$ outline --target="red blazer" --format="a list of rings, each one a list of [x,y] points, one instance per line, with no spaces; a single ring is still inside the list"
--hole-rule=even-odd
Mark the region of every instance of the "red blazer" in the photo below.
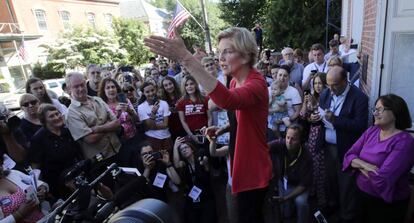
[[[236,88],[236,82],[234,78],[230,84],[230,90],[218,82],[216,87],[209,95],[214,102],[221,108],[229,110],[235,110],[237,120],[238,124],[237,128],[235,149],[233,162],[231,166],[232,184],[232,193],[236,193],[256,189],[267,187],[272,174],[272,165],[269,153],[269,149],[266,142],[266,134],[268,110],[268,92],[266,82],[261,74],[252,68],[246,79],[242,86]]]

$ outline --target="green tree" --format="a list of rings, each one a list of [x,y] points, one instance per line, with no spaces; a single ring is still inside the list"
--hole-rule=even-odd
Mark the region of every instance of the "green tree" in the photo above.
[[[266,35],[271,46],[272,47],[278,49],[288,45],[295,48],[297,47],[307,49],[314,43],[324,43],[325,36],[326,14],[326,0],[279,0],[277,1],[272,1],[270,5],[268,13],[269,23],[265,24]],[[336,15],[340,9],[339,4],[333,4],[331,10]],[[337,26],[339,26],[339,21],[334,19],[333,23]],[[331,29],[331,33],[333,33],[334,29]]]
[[[114,26],[114,34],[118,39],[119,47],[127,51],[127,60],[130,64],[135,65],[140,65],[146,63],[151,55],[147,48],[143,45],[143,38],[149,34],[148,30],[142,22],[137,20],[131,19],[115,19],[113,24]]]
[[[43,80],[50,79],[58,78],[62,78],[65,74],[65,68],[63,64],[61,63],[48,63],[44,65],[43,65],[39,63],[35,63],[33,69],[33,75]]]
[[[218,3],[210,1],[206,1],[205,4],[207,12],[208,22],[212,44],[214,46],[216,43],[216,38],[219,32],[224,29],[228,27],[228,23],[220,18],[221,9],[220,11]],[[192,50],[192,46],[194,43],[198,43],[204,46],[205,34],[202,28],[191,18],[189,18],[184,25],[181,30],[181,35],[187,47]],[[201,25],[203,20],[201,11],[200,0],[181,0],[182,5],[194,16]],[[172,16],[174,12],[176,4],[176,0],[153,0],[151,3],[158,7],[166,9]]]
[[[245,27],[249,29],[253,27],[256,22],[260,22],[261,23],[265,22],[266,12],[267,14],[267,8],[269,4],[267,0],[221,0],[219,5],[221,12],[221,18],[228,23],[233,26],[241,27]]]
[[[90,28],[75,27],[72,32],[65,33],[61,38],[51,45],[42,45],[41,47],[45,48],[50,57],[48,62],[54,64],[61,63],[67,69],[73,69],[77,67],[84,67],[88,64],[106,64],[110,63],[119,64],[128,64],[128,52],[124,49],[120,48],[117,37],[106,31],[101,31]]]

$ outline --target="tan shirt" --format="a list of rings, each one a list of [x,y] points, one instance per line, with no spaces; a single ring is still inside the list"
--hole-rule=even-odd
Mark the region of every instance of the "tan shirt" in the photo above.
[[[92,102],[90,105],[82,103],[73,99],[67,113],[65,121],[67,126],[71,133],[74,139],[80,143],[85,158],[91,158],[100,152],[106,159],[114,155],[119,151],[121,144],[115,132],[107,133],[98,142],[91,144],[84,141],[84,137],[92,133],[92,127],[102,125],[106,123],[117,119],[108,106],[101,98],[88,96],[88,99]]]

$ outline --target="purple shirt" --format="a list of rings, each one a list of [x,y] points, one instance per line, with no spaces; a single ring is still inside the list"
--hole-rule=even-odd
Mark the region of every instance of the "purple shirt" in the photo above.
[[[358,158],[374,165],[378,166],[378,175],[371,172],[369,174],[370,178],[365,177],[361,172],[357,171],[357,184],[359,189],[373,196],[381,198],[389,203],[409,198],[410,192],[408,178],[410,169],[414,164],[414,138],[408,133],[403,131],[385,140],[380,141],[380,127],[374,126],[366,130],[358,140],[345,155],[343,163],[343,171],[350,170],[352,160]]]

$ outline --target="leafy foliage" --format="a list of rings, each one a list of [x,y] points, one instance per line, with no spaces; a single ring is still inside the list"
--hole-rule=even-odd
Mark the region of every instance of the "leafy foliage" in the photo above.
[[[90,64],[140,65],[148,61],[149,56],[149,52],[144,46],[143,39],[147,34],[147,28],[140,21],[129,19],[114,19],[113,32],[102,30],[96,30],[90,27],[75,27],[71,32],[65,33],[56,41],[50,45],[42,45],[46,50],[49,55],[48,62],[54,64],[60,64],[66,69],[73,69],[86,66]]]
[[[269,3],[267,0],[221,0],[219,5],[222,12],[220,17],[227,22],[233,26],[241,27],[245,27],[249,29],[253,27],[256,22],[264,23],[265,21],[267,10]]]
[[[149,34],[148,30],[146,28],[143,23],[133,19],[114,19],[114,33],[118,40],[120,48],[126,50],[127,54],[127,58],[126,62],[133,65],[140,65],[146,63],[150,57],[150,53],[146,47],[145,47],[143,42],[143,38]]]
[[[255,22],[261,22],[264,32],[264,43],[267,48],[280,49],[286,46],[296,47],[307,49],[314,43],[324,43],[325,36],[326,14],[326,0],[257,0],[253,1],[243,0],[221,0],[220,7],[222,13],[221,18],[230,24],[236,26],[249,28],[253,27]],[[329,22],[338,27],[340,26],[340,11],[340,1],[336,1],[330,0],[330,17],[333,18]],[[330,26],[329,37],[332,37],[335,30]]]
[[[228,27],[228,23],[221,18],[220,15],[221,11],[218,4],[210,1],[206,1],[205,4],[207,12],[208,22],[212,44],[214,46],[216,43],[216,38],[219,32],[223,29]],[[191,18],[189,18],[182,28],[181,31],[181,35],[188,49],[193,49],[191,47],[194,43],[198,43],[204,47],[205,34],[202,28]],[[200,0],[181,0],[182,5],[192,14],[201,25],[203,25],[202,13],[200,4]],[[174,12],[176,4],[176,0],[154,0],[150,2],[158,7],[167,9],[171,13],[171,17]]]
[[[61,63],[48,63],[44,65],[43,65],[39,63],[35,63],[33,69],[33,75],[41,79],[49,79],[62,78],[65,74],[65,68],[63,64]]]

